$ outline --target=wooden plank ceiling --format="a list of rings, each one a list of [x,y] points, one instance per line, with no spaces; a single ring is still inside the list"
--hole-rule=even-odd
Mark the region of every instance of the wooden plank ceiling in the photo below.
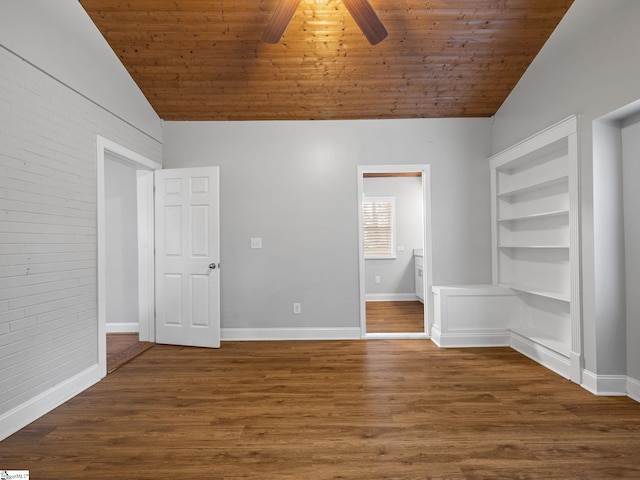
[[[166,120],[367,119],[459,117],[486,117],[494,115],[571,5],[574,0],[370,0],[389,33],[389,37],[375,46],[371,46],[339,0],[302,0],[281,41],[274,45],[261,42],[261,36],[279,0],[79,0],[161,118]]]

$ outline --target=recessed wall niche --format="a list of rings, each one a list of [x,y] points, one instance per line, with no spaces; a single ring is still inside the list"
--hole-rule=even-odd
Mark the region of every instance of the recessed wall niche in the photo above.
[[[598,361],[596,373],[586,386],[589,390],[599,393],[615,392],[636,398],[640,397],[640,351],[637,347],[640,341],[640,249],[637,242],[640,237],[640,192],[637,187],[640,181],[640,100],[593,121],[593,153],[595,301],[597,305],[595,323],[598,351],[608,351],[606,363]],[[620,379],[614,384],[600,379],[603,375]]]

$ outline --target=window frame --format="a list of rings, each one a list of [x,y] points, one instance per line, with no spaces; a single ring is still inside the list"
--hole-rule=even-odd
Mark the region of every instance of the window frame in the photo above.
[[[363,196],[362,205],[362,218],[363,240],[363,251],[365,260],[391,260],[396,259],[396,238],[397,234],[396,229],[396,198],[393,196]],[[367,246],[366,235],[367,227],[366,210],[365,203],[390,203],[390,235],[391,239],[389,247],[391,252],[387,253],[381,253],[379,254],[367,253]]]

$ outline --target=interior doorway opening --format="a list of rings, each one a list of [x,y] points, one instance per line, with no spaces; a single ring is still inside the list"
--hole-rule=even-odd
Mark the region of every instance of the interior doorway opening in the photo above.
[[[154,283],[153,218],[153,171],[163,168],[160,164],[103,137],[97,135],[97,247],[98,335],[98,363],[102,378],[107,375],[107,307],[109,300],[107,290],[107,191],[105,166],[110,157],[135,167],[137,187],[136,204],[130,207],[137,209],[138,247],[138,288],[139,334],[140,340],[155,341],[154,330],[155,325],[153,320],[155,309]]]
[[[430,169],[428,165],[389,165],[385,166],[358,166],[358,179],[360,312],[361,338],[429,338],[432,314],[431,275],[431,242]],[[377,210],[383,212],[380,218],[376,217]],[[379,236],[383,238],[381,246],[378,240]]]
[[[640,194],[637,188],[640,172],[640,99],[593,121],[593,212],[594,230],[598,232],[594,244],[594,256],[597,267],[595,278],[595,300],[600,307],[594,319],[598,333],[598,349],[611,352],[604,368],[622,378],[640,378],[640,350],[637,346],[640,339],[640,330],[637,320],[640,316],[640,299],[637,294],[640,283],[640,251],[637,247],[640,230]],[[590,377],[583,375],[582,380],[587,389],[595,393],[602,391],[610,392],[616,390],[635,399],[640,398],[640,385],[622,382],[616,387],[602,384]]]

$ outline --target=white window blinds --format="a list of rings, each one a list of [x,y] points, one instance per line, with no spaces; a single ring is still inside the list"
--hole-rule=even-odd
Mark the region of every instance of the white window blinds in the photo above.
[[[365,197],[363,201],[363,215],[364,250],[365,258],[395,258],[394,249],[395,242],[394,235],[395,197]]]

